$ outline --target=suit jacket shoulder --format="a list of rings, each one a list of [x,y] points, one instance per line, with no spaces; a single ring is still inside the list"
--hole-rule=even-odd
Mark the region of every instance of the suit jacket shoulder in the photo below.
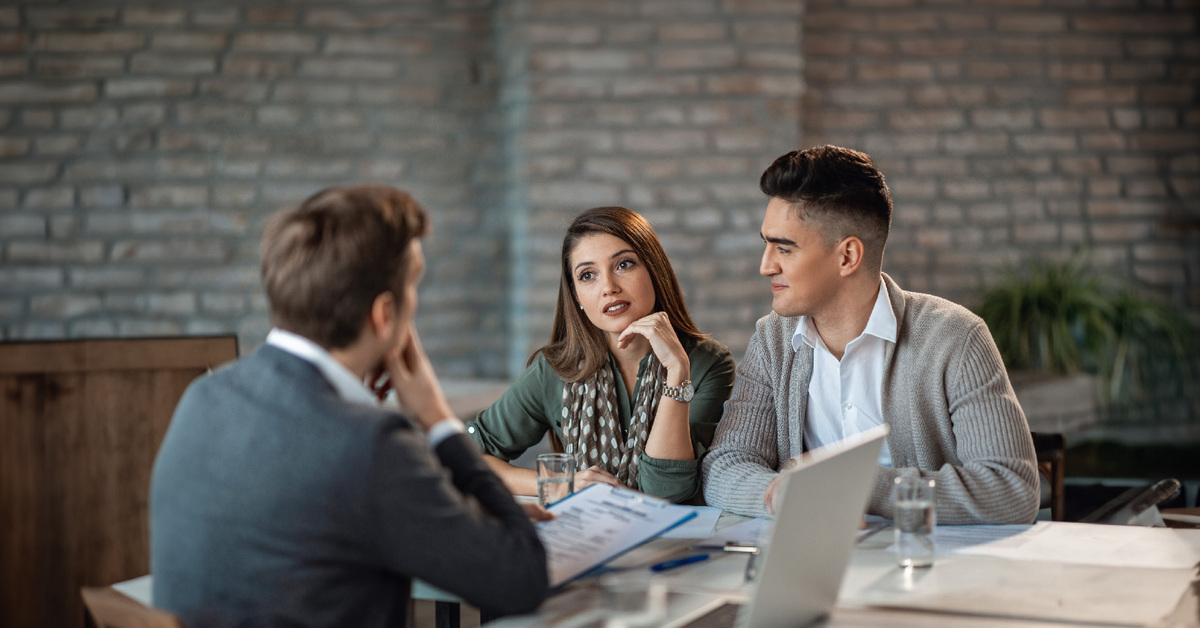
[[[470,566],[436,584],[488,609],[526,610],[544,595],[544,557],[535,531],[497,481],[458,482],[479,473],[467,453],[455,452],[442,459],[428,447],[423,435],[405,416],[379,408],[345,402],[311,363],[266,345],[247,358],[196,381],[181,400],[156,461],[151,490],[152,567],[155,603],[179,614],[186,622],[269,623],[297,617],[315,625],[403,625],[411,578],[438,579],[428,568],[434,561],[407,560],[430,548],[454,548],[457,534],[474,534],[493,559],[510,561],[512,568],[490,572]],[[441,527],[409,526],[433,505],[440,507]],[[509,598],[503,601],[478,593],[483,584],[491,584]],[[460,556],[444,551],[441,561],[453,564]],[[514,576],[501,583],[489,578]]]

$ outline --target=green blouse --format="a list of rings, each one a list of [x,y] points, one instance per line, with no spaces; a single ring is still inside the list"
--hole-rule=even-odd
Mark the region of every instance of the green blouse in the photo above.
[[[710,444],[723,411],[723,404],[731,394],[735,369],[734,359],[726,346],[712,339],[700,339],[688,352],[691,367],[690,376],[695,392],[689,408],[689,421],[695,456],[695,460],[674,460],[653,458],[642,453],[639,461],[638,490],[675,502],[686,502],[699,492],[699,460]],[[499,399],[467,425],[467,431],[484,452],[509,462],[540,441],[549,429],[561,440],[562,401],[564,382],[554,372],[543,355],[539,354],[534,361]],[[618,392],[618,417],[623,429],[628,429],[631,418],[631,400],[615,362],[610,355]],[[638,381],[648,361],[649,353],[639,364]]]

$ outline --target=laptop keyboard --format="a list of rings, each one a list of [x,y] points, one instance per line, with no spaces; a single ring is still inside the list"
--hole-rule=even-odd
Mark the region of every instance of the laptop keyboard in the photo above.
[[[741,605],[736,603],[725,603],[706,614],[690,622],[681,628],[734,628],[738,611]]]

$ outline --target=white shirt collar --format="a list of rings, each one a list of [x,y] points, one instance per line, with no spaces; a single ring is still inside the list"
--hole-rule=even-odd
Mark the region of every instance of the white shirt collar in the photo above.
[[[266,340],[268,344],[311,363],[319,370],[335,389],[342,399],[349,402],[378,407],[379,403],[375,396],[357,376],[333,357],[327,350],[310,340],[299,335],[274,327],[267,335]]]
[[[879,288],[872,312],[863,333],[871,335],[892,343],[896,343],[897,327],[897,320],[889,299],[886,285],[881,276]],[[791,338],[793,351],[798,351],[802,343],[814,348],[823,343],[808,316],[801,316]]]

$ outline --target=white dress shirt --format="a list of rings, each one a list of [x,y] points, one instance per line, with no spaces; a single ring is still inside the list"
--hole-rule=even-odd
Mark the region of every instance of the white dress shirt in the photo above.
[[[265,338],[268,344],[313,364],[331,384],[343,400],[348,402],[375,407],[394,404],[393,395],[389,395],[389,401],[381,403],[363,381],[337,360],[324,348],[304,337],[278,328],[273,328]],[[460,419],[449,417],[438,422],[428,431],[427,438],[431,447],[435,447],[451,435],[463,432],[465,428]]]
[[[853,435],[886,422],[882,414],[881,391],[886,347],[896,342],[897,320],[891,306],[886,287],[881,279],[876,301],[864,331],[848,344],[840,362],[827,348],[808,316],[802,316],[792,336],[792,348],[798,351],[803,343],[814,349],[813,371],[808,390],[807,419],[804,429],[805,449],[812,449],[841,441]],[[885,440],[879,459],[879,466],[891,466],[890,452]]]

